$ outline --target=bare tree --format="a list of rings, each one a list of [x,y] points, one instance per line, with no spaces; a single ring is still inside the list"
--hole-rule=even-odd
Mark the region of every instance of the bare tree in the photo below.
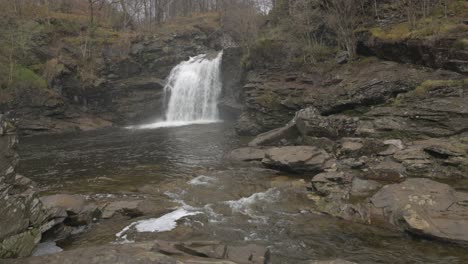
[[[324,6],[326,11],[327,17],[327,21],[330,27],[335,33],[337,37],[338,42],[342,48],[346,50],[350,59],[353,59],[356,55],[356,40],[355,31],[359,23],[359,5],[358,0],[324,0]]]

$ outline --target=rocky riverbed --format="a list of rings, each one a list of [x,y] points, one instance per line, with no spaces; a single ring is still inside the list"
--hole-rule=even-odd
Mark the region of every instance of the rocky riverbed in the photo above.
[[[4,261],[8,263],[108,263],[119,261],[126,263],[235,263],[323,263],[318,261],[341,259],[331,263],[376,263],[462,263],[468,260],[464,248],[410,236],[399,232],[383,221],[376,227],[358,217],[356,201],[364,203],[366,197],[356,199],[350,192],[371,195],[375,207],[386,207],[396,213],[401,203],[383,204],[379,201],[393,202],[389,194],[408,190],[413,183],[439,192],[437,196],[426,198],[423,187],[415,196],[446,202],[453,202],[458,193],[448,187],[440,186],[428,180],[403,181],[400,185],[386,182],[349,177],[334,167],[338,162],[334,152],[310,146],[247,147],[252,138],[236,137],[232,124],[226,123],[151,130],[105,130],[76,135],[43,136],[23,138],[19,150],[21,158],[17,172],[33,175],[36,200],[46,217],[41,223],[25,225],[25,230],[40,230],[23,256],[31,253],[44,256]],[[352,139],[346,145],[356,150],[359,143]],[[379,146],[384,151],[400,142]],[[12,248],[9,256],[21,256]],[[426,217],[434,217],[435,211],[430,211]],[[384,185],[390,186],[378,191]]]

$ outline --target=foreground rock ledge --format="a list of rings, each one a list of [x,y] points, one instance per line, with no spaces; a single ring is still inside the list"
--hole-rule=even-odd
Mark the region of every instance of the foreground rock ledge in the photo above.
[[[468,245],[468,194],[456,191],[448,185],[436,182],[428,179],[416,178],[411,178],[402,183],[389,185],[385,186],[371,198],[372,205],[379,209],[382,217],[387,221],[402,228],[404,230],[414,234],[446,241]]]
[[[256,245],[232,246],[228,246],[215,241],[181,242],[155,241],[141,243],[118,245],[110,245],[78,249],[40,257],[33,257],[24,259],[10,260],[5,260],[4,264],[114,264],[118,263],[123,264],[193,264],[197,263],[212,264],[266,264],[270,263],[270,254],[269,250],[262,246]]]

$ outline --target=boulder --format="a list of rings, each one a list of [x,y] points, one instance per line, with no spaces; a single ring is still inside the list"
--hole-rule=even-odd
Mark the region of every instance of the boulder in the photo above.
[[[265,149],[256,148],[248,147],[244,147],[246,148],[241,148],[233,150],[229,155],[230,160],[243,161],[260,161],[264,158],[266,151]]]
[[[286,147],[277,147],[269,149],[266,153],[262,162],[265,166],[270,168],[294,172],[301,172],[318,173],[325,170],[330,164],[326,164],[333,158],[325,151],[316,147],[310,146],[288,146]]]
[[[297,128],[294,124],[287,124],[286,126],[282,127],[263,133],[259,135],[253,140],[248,145],[252,147],[263,146],[271,146],[288,145],[295,141],[299,135]]]
[[[406,231],[416,235],[433,238],[456,243],[468,244],[468,193],[462,193],[456,191],[448,185],[422,178],[411,178],[399,184],[394,184],[385,186],[371,198],[372,205],[378,209],[378,214],[373,216],[384,220]]]

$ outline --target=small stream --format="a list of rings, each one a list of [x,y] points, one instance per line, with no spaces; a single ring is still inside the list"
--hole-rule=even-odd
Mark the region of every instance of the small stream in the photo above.
[[[177,221],[178,226],[169,231],[139,233],[130,231],[126,238],[130,241],[141,241],[158,239],[179,241],[196,240],[218,240],[230,244],[256,244],[271,247],[273,263],[300,263],[309,259],[321,259],[340,258],[361,263],[468,263],[468,250],[448,244],[417,239],[395,231],[363,225],[354,224],[316,213],[312,201],[307,198],[308,177],[284,174],[262,168],[258,165],[231,163],[224,158],[229,151],[246,143],[247,139],[236,136],[232,123],[215,123],[168,128],[134,130],[124,129],[111,129],[84,133],[53,136],[41,136],[22,138],[19,150],[21,158],[19,172],[37,182],[44,194],[63,193],[78,193],[92,196],[141,197],[145,199],[156,199],[170,212],[184,210],[188,215]],[[100,221],[62,244],[65,250],[86,246],[119,243],[118,233],[136,221],[146,220],[149,215],[133,219],[120,217]]]

